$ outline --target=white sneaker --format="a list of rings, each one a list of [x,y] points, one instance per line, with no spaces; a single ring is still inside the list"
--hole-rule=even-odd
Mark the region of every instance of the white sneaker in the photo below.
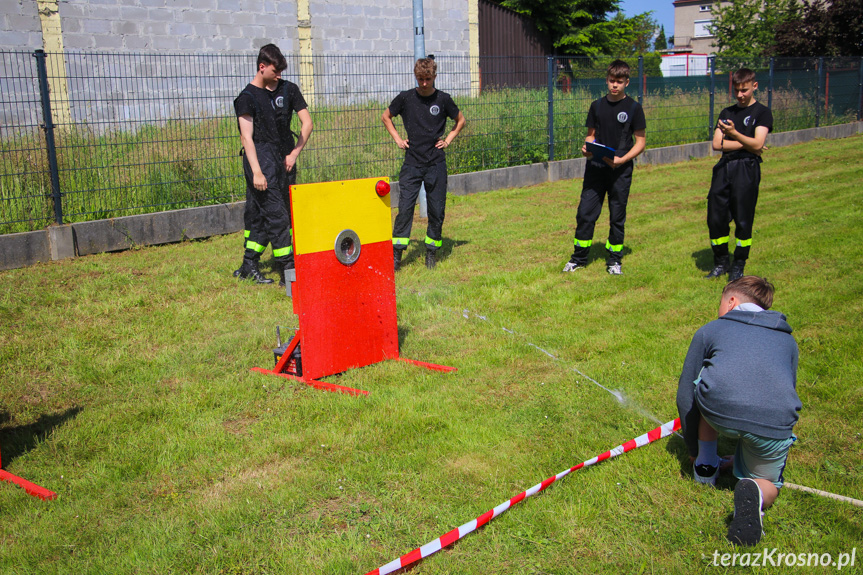
[[[719,467],[710,465],[703,464],[693,466],[693,475],[694,479],[697,483],[715,486],[719,471]]]
[[[621,263],[617,263],[607,266],[607,272],[611,275],[622,275]]]
[[[586,268],[584,267],[586,266],[570,261],[565,266],[562,271],[565,272],[572,272]]]
[[[760,489],[753,479],[746,478],[740,480],[737,484],[734,491],[734,517],[728,528],[727,539],[732,543],[743,546],[755,546],[763,536],[762,517],[762,510],[763,501]]]

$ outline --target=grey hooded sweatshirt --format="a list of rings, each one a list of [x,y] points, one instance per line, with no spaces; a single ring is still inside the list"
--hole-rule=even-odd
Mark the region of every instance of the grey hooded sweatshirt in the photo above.
[[[720,318],[701,327],[694,336],[688,351],[678,385],[677,404],[687,446],[691,455],[697,455],[697,439],[699,412],[718,425],[772,439],[788,439],[803,407],[796,392],[796,377],[798,362],[798,348],[784,315],[775,311],[745,311],[735,308]]]

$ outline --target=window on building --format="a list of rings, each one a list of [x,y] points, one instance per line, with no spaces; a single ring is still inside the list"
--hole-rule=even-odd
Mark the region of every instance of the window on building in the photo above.
[[[701,12],[710,12],[711,10],[711,5],[707,4],[709,5],[700,5],[699,10]]]
[[[695,20],[694,23],[694,37],[708,37],[713,35],[707,27],[712,23],[712,20]]]

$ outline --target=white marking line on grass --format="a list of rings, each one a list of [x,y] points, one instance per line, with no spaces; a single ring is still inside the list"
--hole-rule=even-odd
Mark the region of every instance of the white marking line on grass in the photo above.
[[[858,507],[863,507],[863,501],[849,497],[840,495],[825,491],[788,482],[784,482],[784,486],[791,489],[805,492],[845,502],[850,503]]]
[[[655,415],[644,408],[636,404],[630,399],[624,396],[621,391],[609,389],[574,366],[567,366],[567,368],[593,383],[610,394],[622,405],[626,406],[652,421],[662,424],[662,421],[658,419]],[[525,343],[529,346],[541,352],[556,362],[565,363],[561,359],[544,349],[525,339]],[[466,319],[473,317],[492,324],[488,317],[471,311],[467,309],[463,309],[460,314]],[[500,327],[506,333],[524,338],[524,336],[506,327]],[[680,436],[676,431],[674,434]]]

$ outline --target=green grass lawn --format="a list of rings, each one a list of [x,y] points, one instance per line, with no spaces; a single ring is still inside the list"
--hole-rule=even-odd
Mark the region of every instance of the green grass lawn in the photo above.
[[[271,366],[276,326],[297,327],[291,302],[278,288],[238,283],[231,275],[241,258],[241,234],[95,256],[0,272],[0,447],[4,469],[58,492],[56,501],[44,502],[9,484],[0,484],[0,572],[14,574],[192,573],[231,574],[365,573],[461,525],[540,481],[676,417],[676,382],[692,333],[716,315],[722,283],[702,280],[712,263],[705,220],[712,159],[637,168],[630,200],[623,277],[607,276],[603,256],[607,214],[599,220],[592,263],[578,274],[560,273],[571,250],[580,179],[449,199],[441,262],[432,273],[423,267],[419,243],[412,245],[396,278],[402,356],[459,368],[447,375],[392,361],[326,379],[371,392],[366,398],[329,393],[249,370],[254,366]],[[863,347],[863,168],[860,136],[767,151],[748,273],[764,275],[776,284],[775,308],[787,315],[801,349],[797,388],[804,406],[786,473],[787,481],[861,499],[863,495],[863,399],[860,354]],[[681,439],[672,437],[575,473],[412,569],[413,574],[713,573],[725,570],[710,565],[714,553],[735,550],[725,539],[734,481],[724,478],[715,490],[694,485]],[[766,516],[762,546],[784,553],[849,553],[857,546],[857,571],[863,561],[863,508],[787,489]],[[623,404],[573,368],[626,397]],[[425,237],[424,222],[416,221],[413,238]],[[782,567],[747,569],[750,573],[777,573]]]

